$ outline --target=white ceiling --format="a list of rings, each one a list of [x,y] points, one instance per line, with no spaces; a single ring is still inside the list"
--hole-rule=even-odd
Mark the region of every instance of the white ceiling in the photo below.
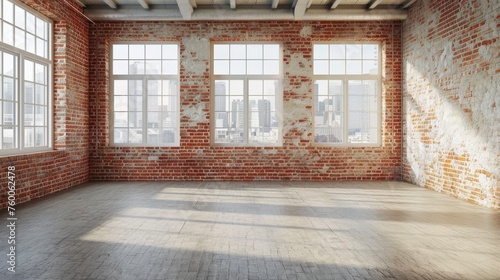
[[[325,20],[329,21],[338,20],[404,20],[407,14],[406,9],[418,0],[77,0],[84,8],[84,13],[93,21],[128,20],[138,21],[153,20],[164,20],[168,21],[177,20]]]

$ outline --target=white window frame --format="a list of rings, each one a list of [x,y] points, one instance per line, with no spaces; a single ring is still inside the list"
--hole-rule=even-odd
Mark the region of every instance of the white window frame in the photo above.
[[[3,144],[3,131],[0,132],[0,156],[7,156],[49,151],[53,150],[53,48],[52,44],[53,40],[53,21],[24,4],[14,0],[0,0],[0,39],[0,51],[10,54],[17,58],[17,64],[14,66],[17,77],[14,83],[16,100],[15,111],[15,118],[18,122],[12,125],[16,139],[14,140],[15,148],[2,148]],[[46,70],[44,77],[44,83],[34,82],[36,84],[42,85],[46,87],[45,104],[40,106],[46,107],[46,113],[44,116],[44,125],[35,126],[35,118],[33,121],[33,128],[39,127],[44,127],[44,139],[45,145],[41,146],[26,147],[25,122],[25,83],[30,81],[25,81],[25,61],[29,61],[44,66]],[[26,38],[27,34],[34,37],[36,42],[37,35],[26,29],[26,27],[18,26],[14,23],[9,23],[4,19],[4,2],[9,2],[13,4],[13,16],[15,21],[15,15],[16,7],[24,10],[24,15],[29,14],[33,16],[35,21],[39,20],[46,24],[47,29],[42,30],[46,39],[43,45],[43,56],[35,54],[39,46],[33,46],[34,53],[25,50],[27,46]],[[15,47],[15,35],[12,44],[5,43],[3,39],[4,25],[13,24],[14,31],[18,30],[24,33],[24,49]],[[0,116],[0,130],[4,128],[2,116]],[[1,85],[3,88],[3,80]],[[3,106],[1,102],[0,106]]]
[[[315,86],[317,80],[332,81],[342,81],[342,125],[343,129],[342,134],[342,142],[316,142],[315,138],[316,134],[316,130],[315,117],[313,117],[313,130],[312,141],[315,146],[353,147],[380,147],[382,144],[382,106],[381,102],[382,90],[382,45],[378,42],[347,42],[313,42],[313,54],[312,58],[313,62],[313,86]],[[378,72],[376,75],[372,74],[342,74],[338,75],[332,74],[314,74],[314,46],[319,45],[367,45],[378,45]],[[377,133],[376,142],[356,143],[349,143],[349,98],[348,85],[349,81],[360,81],[358,80],[365,81],[373,80],[377,82],[376,90],[377,114]],[[317,107],[316,109],[317,104],[314,101],[313,112],[313,116],[316,116]],[[315,95],[315,90],[313,88],[313,95]]]
[[[110,145],[120,147],[176,147],[180,146],[180,52],[179,54],[180,46],[179,42],[171,42],[131,41],[115,41],[110,44],[110,65],[109,69],[110,83],[110,90],[109,94],[110,98]],[[147,81],[175,81],[177,84],[176,92],[177,108],[174,127],[175,131],[175,141],[171,143],[147,143],[147,133],[143,131],[141,143],[115,143],[114,136],[114,82],[118,80],[129,81],[142,81],[143,98],[142,99],[142,112],[143,116],[142,121],[142,128],[148,129],[148,106]],[[177,74],[113,74],[113,64],[114,60],[113,49],[113,45],[161,45],[173,45],[177,46],[176,59],[160,59],[163,60],[176,60]],[[127,60],[135,60],[130,58]]]
[[[212,91],[211,96],[211,120],[210,124],[211,134],[211,146],[234,147],[280,147],[283,143],[283,133],[282,135],[283,126],[282,122],[283,108],[283,58],[282,44],[277,42],[261,42],[233,41],[227,42],[212,42],[211,47],[211,55],[212,59],[211,68],[211,87]],[[279,49],[278,67],[279,71],[278,74],[215,74],[214,67],[215,62],[214,55],[214,49],[215,45],[278,45]],[[230,81],[232,80],[243,81],[244,123],[244,137],[243,142],[217,143],[216,138],[218,134],[216,127],[215,90],[215,85],[216,81]],[[265,143],[249,142],[250,136],[249,130],[250,124],[250,116],[251,112],[249,108],[249,81],[253,80],[266,80],[277,81],[277,85],[275,98],[276,116],[278,124],[278,138],[276,143]],[[245,58],[243,60],[247,61],[252,59]]]

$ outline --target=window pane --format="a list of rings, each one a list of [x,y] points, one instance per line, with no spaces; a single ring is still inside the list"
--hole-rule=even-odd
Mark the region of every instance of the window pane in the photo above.
[[[264,95],[269,95],[276,96],[279,94],[278,91],[279,87],[278,84],[278,80],[265,80],[264,83]]]
[[[14,15],[14,4],[9,1],[3,1],[3,20],[4,20],[8,22],[13,23]]]
[[[172,144],[177,142],[179,140],[175,139],[178,137],[179,133],[177,129],[163,129],[161,130],[162,136],[162,142],[165,144]]]
[[[374,44],[367,44],[363,45],[363,59],[373,59],[377,60],[378,58],[378,45]]]
[[[15,6],[15,25],[20,28],[23,29],[25,29],[25,10],[18,6]]]
[[[146,45],[146,59],[161,59],[162,57],[162,46],[160,45]]]
[[[227,98],[229,87],[229,81],[222,81],[218,80],[220,81],[215,81],[215,111],[218,112],[224,112],[229,111],[229,99]],[[228,119],[227,120],[226,118],[225,123],[224,127],[227,127],[227,123]],[[217,114],[216,116],[216,124],[217,122]]]
[[[162,45],[162,55],[163,59],[169,59],[177,60],[178,58],[178,46],[174,44],[169,44],[171,45]]]
[[[128,62],[129,74],[134,75],[144,75],[145,73],[145,62],[142,60],[131,60]]]
[[[147,143],[150,144],[160,144],[162,140],[161,129],[157,127],[148,127],[147,130]]]
[[[162,67],[161,60],[148,60],[150,61],[146,61],[146,73],[144,74],[151,74],[158,75],[162,73]]]
[[[35,24],[36,20],[35,16],[32,14],[28,12],[26,14],[26,31],[32,34],[35,34],[36,32]]]
[[[280,58],[279,49],[279,45],[273,44],[265,44],[264,47],[264,59],[278,59]]]
[[[153,96],[149,95],[147,99],[148,101],[148,111],[159,111],[162,105],[162,100],[161,96]]]
[[[263,95],[263,81],[261,80],[250,80],[249,83],[249,95]]]
[[[156,96],[161,95],[162,91],[162,82],[158,80],[150,80],[148,81],[147,82],[147,88],[148,96]]]
[[[225,75],[229,74],[229,60],[215,60],[214,63],[214,74],[219,75]]]
[[[313,71],[315,75],[325,75],[329,74],[329,64],[328,60],[314,60],[314,62]]]
[[[230,83],[230,94],[232,95],[236,95],[243,96],[244,92],[244,82],[241,80],[231,80]]]
[[[25,104],[24,107],[24,125],[27,126],[34,126],[35,124],[35,106],[29,104]]]
[[[115,79],[113,88],[115,96],[116,95],[127,95],[128,93],[128,81],[124,80],[116,80]]]
[[[263,65],[262,60],[251,60],[247,61],[247,74],[252,75],[258,75],[263,74]]]
[[[377,82],[373,80],[364,81],[360,80],[353,80],[348,83],[349,97],[349,119],[348,130],[349,132],[348,139],[350,143],[376,143],[378,140],[377,133],[374,134],[372,130],[373,129],[378,127],[378,111],[376,89]],[[376,111],[370,111],[374,106]]]
[[[114,126],[115,128],[120,127],[127,127],[128,125],[128,114],[125,112],[115,112],[114,117]]]
[[[242,44],[231,44],[230,47],[230,59],[246,59],[246,46]]]
[[[157,135],[152,137],[160,138],[159,137],[159,132],[157,129],[153,131],[149,131],[149,128],[159,128],[160,126],[161,117],[162,113],[157,111],[155,112],[149,112],[147,113],[148,119],[147,126],[148,124],[148,139],[150,134],[153,135]]]
[[[178,60],[165,60],[163,61],[162,74],[167,75],[178,75]]]
[[[4,101],[3,104],[3,125],[6,126],[16,126],[17,124],[17,120],[15,103],[13,102],[8,102]]]
[[[350,45],[346,45],[346,58],[349,59],[361,59],[361,45],[348,44]]]
[[[128,59],[128,45],[121,45],[117,44],[119,45],[113,45],[113,59]]]
[[[143,141],[143,129],[129,129],[129,143],[142,143]]]
[[[116,75],[127,75],[128,73],[128,61],[126,60],[114,60],[113,63],[113,74]]]
[[[230,74],[235,75],[239,75],[246,74],[246,61],[244,60],[230,60]]]
[[[129,120],[128,126],[132,128],[142,127],[143,123],[142,114],[141,112],[129,112],[128,116]]]
[[[35,69],[34,67],[34,63],[26,60],[25,63],[25,69],[24,73],[25,77],[24,77],[26,81],[30,81],[33,82],[35,81],[34,76]]]
[[[17,133],[15,129],[13,128],[3,128],[2,139],[2,149],[12,149],[17,148]]]
[[[129,95],[142,95],[143,93],[142,81],[140,80],[130,80],[128,81],[129,85],[128,89]]]
[[[36,127],[35,130],[35,141],[34,145],[37,147],[47,146],[46,145],[46,128],[44,127]]]
[[[124,143],[128,143],[128,129],[116,129],[115,127],[114,132],[114,143],[119,143],[117,144]]]
[[[25,32],[22,30],[18,28],[15,28],[15,47],[19,48],[20,49],[25,50]]]
[[[15,71],[14,64],[15,66],[16,57],[10,54],[4,53],[3,56],[3,74],[10,77],[14,77],[17,76]]]
[[[31,34],[27,33],[26,36],[26,51],[27,51],[33,54],[36,54],[36,43],[35,36]]]
[[[331,60],[330,63],[330,74],[335,75],[344,75],[346,74],[345,70],[346,64],[345,65],[345,60]]]
[[[277,60],[264,60],[264,74],[275,75],[279,74],[279,61]]]
[[[229,45],[224,45],[216,44],[218,45],[214,45],[214,59],[229,59]]]
[[[24,130],[24,146],[25,148],[29,148],[34,146],[34,142],[35,134],[34,127],[25,127]]]
[[[37,63],[35,65],[35,80],[37,83],[46,84],[46,75],[45,70],[46,72],[45,66]]]
[[[315,94],[320,95],[328,95],[328,81],[326,80],[316,80],[315,83],[314,90]]]
[[[346,63],[346,74],[362,74],[361,60],[347,60]]]
[[[345,59],[345,45],[339,45],[333,44],[335,45],[330,45],[330,59]]]
[[[329,91],[329,95],[334,95],[341,96],[343,95],[343,91],[342,82],[341,80],[330,80],[329,82],[328,80]]]
[[[115,111],[127,111],[128,109],[128,97],[126,96],[115,96],[114,99],[114,106],[113,106]]]
[[[36,54],[39,56],[43,57],[47,57],[46,50],[45,41],[39,38],[36,38]]]
[[[318,143],[342,143],[343,141],[343,128],[341,127],[315,127],[315,142]]]
[[[315,44],[313,47],[314,56],[314,60],[325,59],[329,59],[329,52],[328,45],[324,44]]]
[[[263,46],[261,45],[248,45],[247,48],[247,59],[262,59],[263,57]]]
[[[144,59],[145,57],[145,46],[143,45],[136,45],[132,44],[128,46],[130,51],[129,56],[130,59]]]
[[[129,96],[128,99],[128,111],[142,111],[143,107],[142,106],[142,100],[143,100],[142,96]]]
[[[45,109],[46,111],[45,106],[35,106],[35,126],[42,126],[46,125],[45,122],[45,118],[46,114]]]
[[[34,103],[34,99],[35,85],[32,83],[25,82],[25,103],[29,103],[32,104]]]
[[[344,126],[343,121],[343,88],[341,80],[317,80],[315,83],[315,111],[314,115],[315,131],[315,142],[320,143],[339,143],[343,141],[342,139]]]
[[[249,126],[248,134],[250,143],[271,144],[278,143],[279,138],[278,129],[278,119],[276,115],[277,107],[277,101],[276,97],[277,93],[277,80],[268,80],[264,81],[258,80],[249,80],[249,100],[248,109],[250,113]]]
[[[17,96],[13,93],[15,93],[15,90],[14,79],[5,77],[3,79],[3,99],[6,100],[15,101],[17,100]]]
[[[46,35],[47,27],[47,23],[41,19],[37,17],[36,20],[36,35],[42,39],[47,39],[47,33]]]
[[[178,82],[176,81],[170,80],[166,80],[164,81],[163,82],[163,95],[169,95],[177,97],[178,95]]]
[[[4,22],[3,25],[3,34],[2,41],[7,44],[9,45],[13,45],[14,43],[14,30],[13,26],[9,24]]]
[[[378,61],[376,60],[363,60],[363,74],[377,75],[378,73]]]
[[[46,104],[47,88],[46,86],[40,85],[37,84],[35,87],[35,104],[44,105]]]
[[[215,139],[216,143],[236,143],[244,141],[244,129],[245,125],[244,104],[244,100],[243,96],[244,90],[244,84],[242,80],[225,81],[221,80],[217,80],[215,83],[215,90],[216,94],[215,99],[215,132],[216,134]]]

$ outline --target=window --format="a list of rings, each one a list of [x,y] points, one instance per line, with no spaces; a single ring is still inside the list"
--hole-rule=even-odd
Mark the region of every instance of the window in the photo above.
[[[111,137],[114,145],[131,146],[179,146],[180,141],[179,122],[179,71],[178,44],[124,44],[118,43],[112,45],[112,68],[111,91],[112,99]]]
[[[226,43],[213,45],[213,82],[212,87],[213,91],[212,138],[212,143],[216,145],[239,146],[272,146],[281,145],[281,106],[282,102],[281,87],[281,55],[279,44],[255,44]]]
[[[1,25],[0,62],[0,79],[2,86],[0,92],[0,155],[6,155],[47,150],[52,147],[52,121],[51,117],[52,113],[51,103],[52,67],[51,49],[52,25],[50,21],[27,8],[23,5],[11,0],[0,0]]]
[[[315,143],[323,144],[358,145],[380,145],[380,87],[381,81],[380,66],[380,49],[378,44],[314,44],[313,49],[314,94],[314,127]]]

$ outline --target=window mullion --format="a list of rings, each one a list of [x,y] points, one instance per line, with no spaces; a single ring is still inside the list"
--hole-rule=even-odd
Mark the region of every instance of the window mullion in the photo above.
[[[18,97],[17,101],[18,101],[17,107],[18,107],[17,113],[19,122],[17,128],[19,130],[18,135],[18,142],[19,140],[18,146],[20,150],[25,150],[25,127],[24,129],[25,122],[24,117],[25,111],[24,113],[25,108],[24,101],[24,86],[25,88],[24,81],[24,62],[25,58],[21,53],[18,57],[17,70],[18,81],[14,84],[18,87],[17,92]]]
[[[142,130],[142,143],[144,144],[148,144],[147,139],[148,125],[147,127],[148,121],[148,96],[148,85],[147,87],[148,80],[145,76],[143,79],[142,90],[142,100],[143,104],[142,109],[143,110],[142,115],[143,116],[142,125],[143,129]]]
[[[248,78],[244,78],[244,92],[243,92],[245,103],[244,101],[244,106],[245,114],[244,112],[245,119],[244,126],[245,124],[244,130],[245,128],[245,145],[248,145],[250,141],[248,140],[250,139],[249,134],[249,127],[250,129],[249,123],[251,119],[249,114],[252,112],[249,109],[250,104],[249,103],[248,83],[249,79]]]
[[[344,112],[343,111],[344,116],[345,124],[344,122],[343,137],[343,143],[348,144],[349,134],[348,136],[349,130],[349,100],[348,95],[349,97],[348,87],[349,78],[344,78],[343,81],[343,88]]]

